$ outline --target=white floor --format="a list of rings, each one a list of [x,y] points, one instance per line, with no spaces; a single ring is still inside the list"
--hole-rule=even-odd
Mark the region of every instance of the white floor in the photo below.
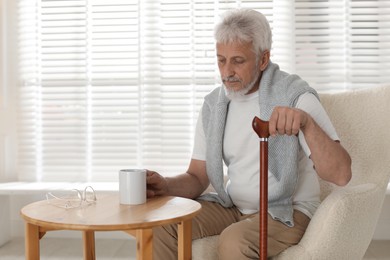
[[[78,239],[45,238],[41,240],[41,260],[47,260],[82,259],[83,254],[82,249],[82,241]],[[116,239],[96,239],[96,258],[100,260],[118,259],[135,260],[135,251],[136,249],[134,240]],[[24,259],[24,242],[23,238],[17,238],[1,247],[0,248],[0,260],[20,260]],[[363,260],[390,260],[390,240],[388,241],[373,241],[370,245]]]
[[[82,240],[73,238],[43,238],[40,242],[41,260],[62,260],[66,259],[70,260],[83,259]],[[122,259],[131,260],[135,260],[136,246],[134,240],[116,239],[96,239],[95,245],[96,255],[96,259],[103,260]],[[0,248],[0,260],[24,260],[24,238],[17,238],[6,244]]]

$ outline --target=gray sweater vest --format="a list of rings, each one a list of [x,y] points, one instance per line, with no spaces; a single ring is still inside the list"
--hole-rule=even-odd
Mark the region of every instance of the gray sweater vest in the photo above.
[[[268,191],[268,212],[273,218],[282,222],[289,226],[294,226],[293,215],[292,199],[298,180],[298,157],[299,145],[297,136],[285,136],[270,137],[268,142],[269,150],[269,170],[275,177],[278,184],[276,188]],[[207,143],[206,154],[206,168],[209,179],[216,192],[203,195],[199,198],[206,200],[217,202],[226,207],[232,207],[233,203],[226,191],[224,186],[223,165],[223,139],[226,120],[229,104],[229,100],[226,96],[223,86],[215,89],[209,94],[205,98],[202,110],[202,120]],[[309,92],[314,94],[318,97],[317,92],[296,75],[291,75],[280,70],[279,66],[270,62],[267,68],[263,73],[260,84],[259,93],[260,115],[260,119],[268,121],[275,106],[281,106],[295,107],[298,97],[305,92]],[[253,127],[250,124],[246,127]]]

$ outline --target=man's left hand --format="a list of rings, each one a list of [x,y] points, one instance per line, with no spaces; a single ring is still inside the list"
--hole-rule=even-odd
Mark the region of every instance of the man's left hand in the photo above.
[[[269,120],[269,132],[271,136],[282,135],[289,135],[289,136],[298,134],[300,129],[305,127],[308,121],[309,115],[304,111],[300,109],[288,107],[275,107],[273,111]]]

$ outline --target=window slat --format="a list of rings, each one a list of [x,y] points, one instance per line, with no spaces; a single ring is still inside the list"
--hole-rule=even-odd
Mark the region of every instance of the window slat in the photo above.
[[[282,69],[299,75],[319,91],[332,89],[369,87],[390,82],[390,76],[386,69],[390,64],[390,7],[387,1],[352,0],[296,1],[280,0],[227,0],[159,0],[132,1],[124,0],[74,0],[68,1],[44,0],[19,0],[18,49],[20,69],[19,108],[19,174],[21,179],[81,181],[111,181],[116,180],[118,170],[124,168],[152,168],[166,175],[181,172],[186,169],[192,150],[192,139],[198,112],[206,94],[220,84],[213,37],[214,24],[224,11],[237,7],[252,8],[263,12],[269,20],[273,31],[273,46],[271,57]]]

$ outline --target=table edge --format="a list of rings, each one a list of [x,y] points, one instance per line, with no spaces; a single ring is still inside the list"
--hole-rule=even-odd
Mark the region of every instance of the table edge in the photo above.
[[[26,223],[41,227],[48,230],[64,230],[87,231],[121,231],[143,229],[149,229],[161,225],[174,224],[193,219],[197,215],[199,214],[202,208],[201,204],[198,201],[186,198],[185,199],[191,200],[197,203],[197,209],[187,214],[169,219],[162,220],[158,220],[144,223],[116,224],[103,225],[85,224],[70,224],[53,222],[42,220],[38,220],[34,218],[28,216],[23,213],[23,209],[31,204],[29,204],[24,207],[20,210],[20,214]],[[177,198],[174,196],[166,196],[168,197]]]

